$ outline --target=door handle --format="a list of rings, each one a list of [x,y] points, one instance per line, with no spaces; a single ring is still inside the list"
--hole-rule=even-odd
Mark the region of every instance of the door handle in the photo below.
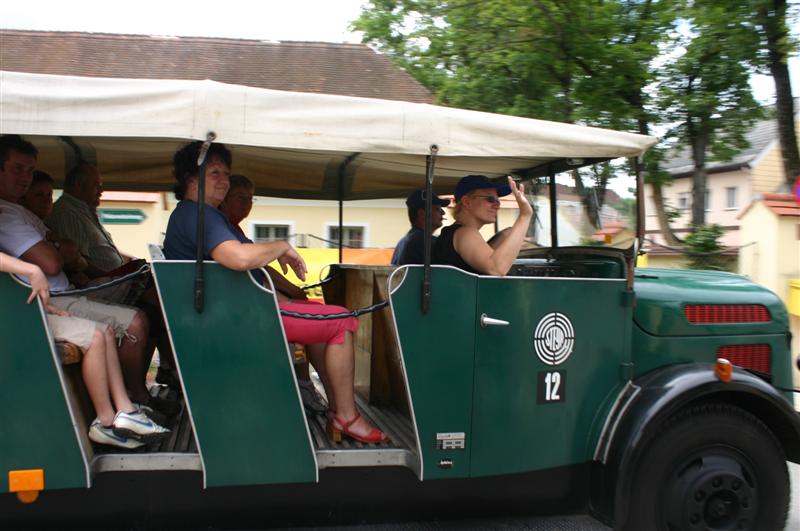
[[[488,326],[508,326],[510,323],[504,320],[496,319],[489,317],[484,313],[480,317],[480,327],[485,328]]]

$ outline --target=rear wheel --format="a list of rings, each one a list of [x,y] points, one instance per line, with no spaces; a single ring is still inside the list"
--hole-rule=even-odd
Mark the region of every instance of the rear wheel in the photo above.
[[[784,527],[789,505],[789,476],[783,451],[773,434],[762,422],[746,411],[722,404],[695,406],[674,416],[650,439],[636,465],[629,503],[629,517],[625,529],[675,531],[736,530],[781,531]]]

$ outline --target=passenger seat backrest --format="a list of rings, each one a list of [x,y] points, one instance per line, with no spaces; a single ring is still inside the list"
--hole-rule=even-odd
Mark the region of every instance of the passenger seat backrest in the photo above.
[[[148,249],[152,260],[165,260],[165,256],[164,256],[162,247],[156,244],[152,243],[148,243]]]

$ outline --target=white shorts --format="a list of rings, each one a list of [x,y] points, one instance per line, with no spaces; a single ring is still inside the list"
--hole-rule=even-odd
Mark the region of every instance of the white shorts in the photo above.
[[[71,317],[76,317],[110,326],[118,339],[129,337],[126,332],[135,316],[137,311],[135,308],[114,304],[100,302],[81,297],[62,296],[64,297],[51,297],[51,304],[57,308],[69,312]],[[146,338],[131,338],[133,340],[144,339]]]
[[[81,318],[69,316],[69,317],[50,314],[47,314],[47,320],[50,328],[56,341],[65,341],[76,345],[84,351],[88,350],[91,344],[95,330],[100,326],[104,327],[105,325]]]

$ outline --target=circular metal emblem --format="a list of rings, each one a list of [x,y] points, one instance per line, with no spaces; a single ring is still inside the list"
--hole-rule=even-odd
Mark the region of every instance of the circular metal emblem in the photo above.
[[[534,345],[537,355],[542,362],[548,365],[558,365],[566,361],[572,352],[575,340],[573,326],[569,319],[563,314],[556,312],[545,315],[537,325],[534,334]]]

